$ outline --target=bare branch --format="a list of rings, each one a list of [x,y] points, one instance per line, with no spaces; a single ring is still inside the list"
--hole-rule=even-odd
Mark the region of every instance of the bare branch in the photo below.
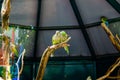
[[[105,78],[109,78],[109,76],[120,64],[120,58],[118,58],[114,64],[110,67],[105,75],[97,79],[98,80],[104,80]]]
[[[22,60],[21,58],[22,63],[21,68],[19,72],[19,75],[22,73],[24,65],[24,56],[26,51],[25,48],[21,54],[22,54]]]
[[[36,80],[42,80],[43,78],[45,69],[49,58],[52,53],[59,48],[67,46],[68,46],[70,45],[66,43],[72,38],[70,36],[67,40],[59,44],[54,45],[50,46],[48,46],[48,47],[44,52],[42,56],[38,70],[38,71],[37,75]]]
[[[105,31],[108,35],[108,36],[113,44],[120,53],[120,39],[117,34],[114,38],[114,36],[107,26],[103,23],[101,23],[101,25]],[[119,65],[120,67],[120,58],[118,58],[115,63],[111,66],[110,67],[105,75],[97,79],[98,80],[103,80],[107,78],[120,78],[120,77],[115,76],[117,77],[110,77],[110,75]]]
[[[120,44],[118,40],[120,40],[117,35],[117,39],[116,39],[116,37],[115,38],[111,31],[109,29],[104,23],[101,23],[101,25],[105,31],[107,33],[109,38],[110,38],[111,41],[116,48],[120,52]],[[118,39],[118,40],[117,40]]]
[[[116,35],[116,38],[118,41],[120,45],[120,39],[117,33]]]
[[[11,7],[10,0],[3,0],[1,11],[1,15],[2,23],[2,28],[3,30],[7,30],[9,25],[9,18]]]

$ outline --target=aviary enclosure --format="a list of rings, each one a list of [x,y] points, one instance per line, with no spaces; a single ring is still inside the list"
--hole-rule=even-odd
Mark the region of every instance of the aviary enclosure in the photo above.
[[[22,32],[20,33],[19,29],[18,27],[10,26],[9,25],[9,18],[11,7],[11,1],[9,0],[4,0],[2,4],[1,15],[2,22],[1,33],[0,37],[1,41],[0,58],[0,75],[1,75],[0,79],[7,80],[20,80],[20,76],[24,67],[24,55],[26,51],[26,50],[23,45],[24,45],[24,43],[27,39],[28,37],[29,39],[29,31],[25,32],[24,30],[23,34],[21,34]],[[67,52],[68,53],[69,53],[68,48],[69,44],[66,43],[70,40],[70,38],[65,31],[60,31],[62,32],[56,31],[56,34],[54,34],[52,39],[53,43],[53,45],[48,47],[44,52],[42,57],[41,60],[40,65],[36,79],[37,80],[42,80],[47,63],[48,59],[49,59],[50,55],[52,55],[56,49],[63,47],[64,47]],[[21,36],[19,35],[21,35],[23,36]],[[22,35],[26,35],[24,36]]]
[[[1,26],[2,24],[0,31],[1,31],[0,36],[0,71],[0,80],[20,80],[20,75],[21,75],[24,68],[24,56],[27,50],[26,46],[29,47],[24,43],[28,43],[29,45],[29,41],[26,41],[30,39],[29,37],[34,33],[34,30],[31,28],[32,31],[30,32],[29,30],[23,31],[17,26],[15,25],[9,25],[9,17],[11,9],[11,1],[9,0],[4,0],[2,4],[1,13],[1,21],[2,19]],[[51,42],[52,40],[52,45],[47,47],[44,52],[43,51],[42,57],[39,64],[39,69],[38,67],[37,73],[36,80],[43,80],[44,73],[50,56],[54,56],[54,52],[59,48],[64,48],[66,51],[66,53],[70,53],[68,52],[70,51],[66,49],[69,49],[70,44],[67,43],[69,42],[67,41],[72,40],[69,34],[68,34],[64,31],[56,31],[56,32],[53,36]],[[109,23],[109,19],[108,21],[107,18],[104,20],[101,19],[101,27],[104,29],[112,43],[116,49],[120,52],[120,30],[119,26],[120,24],[119,22],[113,23],[115,24]],[[118,73],[118,75],[114,77],[110,76],[110,75],[120,64],[120,58],[118,58],[114,64],[109,68],[106,74],[96,80],[104,80],[108,78],[113,79],[119,79],[120,77],[120,76]],[[91,74],[90,76],[86,77],[86,80],[92,80]],[[68,55],[70,54],[66,54]],[[118,72],[119,73],[119,69]]]

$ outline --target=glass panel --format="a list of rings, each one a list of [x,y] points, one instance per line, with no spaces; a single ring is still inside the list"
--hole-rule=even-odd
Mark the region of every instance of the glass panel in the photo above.
[[[96,70],[97,74],[96,72],[97,79],[98,78],[102,76],[106,74],[105,73],[109,70],[107,69],[111,69],[109,68],[114,64],[115,64],[116,61],[119,57],[119,53],[118,56],[114,55],[110,56],[104,56],[102,57],[97,59],[96,64]],[[117,69],[114,69],[110,75],[111,76],[116,76],[118,73],[119,67],[115,68]],[[111,79],[106,78],[106,79],[103,80],[117,80],[115,79]]]
[[[91,76],[93,80],[97,79],[96,78],[96,73],[95,62],[93,62],[85,60],[82,60],[78,61],[69,61],[71,62],[63,61],[58,61],[60,62],[53,61],[49,61],[49,62],[46,68],[44,76],[44,80],[55,80],[53,79],[62,80],[87,80],[85,79],[89,76]],[[38,69],[38,66],[37,67]]]
[[[25,29],[20,29],[20,33],[19,31],[21,42],[22,40],[23,45],[26,50],[25,56],[28,57],[33,57],[34,52],[33,54],[34,49],[35,35],[35,30]]]
[[[37,0],[16,0],[12,1],[10,17],[10,23],[18,24],[27,25],[31,25],[35,26],[36,22],[36,18],[37,8]]]
[[[118,0],[117,1],[120,5],[120,0]]]
[[[109,19],[119,17],[120,16],[118,12],[117,14],[117,10],[116,12],[109,3],[106,2],[108,1],[102,0],[76,0],[77,5],[81,14],[83,20],[85,24],[93,23],[96,22],[100,21],[100,17],[103,16],[105,16],[109,18]]]
[[[101,26],[95,26],[97,27],[89,28],[87,29],[88,35],[89,33],[90,39],[91,41],[93,46],[96,53],[96,55],[100,55],[109,54],[117,53],[117,51],[112,44],[112,43],[108,37],[106,33],[102,28]]]
[[[2,1],[4,0],[0,0],[0,10],[1,12]]]
[[[120,0],[116,0],[119,4],[120,4]]]
[[[90,56],[90,53],[85,41],[83,36],[81,32],[81,30],[64,30],[68,33],[67,34],[71,36],[71,40],[68,42],[70,45],[69,49],[70,51],[70,56]],[[52,41],[51,43],[51,39],[53,35],[54,33],[55,35],[56,30],[49,30],[47,31],[39,31],[39,35],[37,49],[38,47],[37,51],[38,49],[37,53],[38,51],[37,57],[40,57],[43,52],[47,47],[51,45]],[[57,56],[68,56],[62,47],[61,49],[58,49],[57,52],[56,50],[54,55]]]
[[[74,14],[72,10],[72,8],[69,2],[69,0],[43,0],[42,2],[41,13],[41,17],[39,18],[41,18],[40,22],[41,20],[40,24],[42,27],[45,26],[61,26],[74,25],[78,25],[77,21]]]
[[[118,34],[120,37],[120,21],[112,23],[109,25],[109,28],[114,35]]]
[[[33,73],[32,66],[30,65],[24,65],[24,68],[22,74],[20,76],[20,80],[33,80]]]
[[[17,50],[19,54],[22,53],[23,49],[27,49],[26,50],[25,56],[28,57],[33,57],[34,42],[35,36],[35,30],[27,29],[23,29],[23,27],[31,27],[29,26],[24,26],[14,25],[10,25],[9,29],[3,33],[5,34],[5,35],[10,38],[10,43],[13,43],[16,47]],[[1,44],[2,43],[0,40],[1,43],[0,42],[0,47],[0,49],[2,44]]]

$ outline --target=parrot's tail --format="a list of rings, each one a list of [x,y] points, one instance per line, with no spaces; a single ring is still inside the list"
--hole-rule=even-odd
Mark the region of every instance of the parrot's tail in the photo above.
[[[64,46],[64,48],[68,55],[69,55],[69,49],[67,45],[65,48]]]

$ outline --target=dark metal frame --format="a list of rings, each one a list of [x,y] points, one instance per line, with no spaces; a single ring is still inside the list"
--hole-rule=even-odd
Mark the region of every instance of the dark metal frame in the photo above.
[[[64,26],[60,27],[62,26],[59,26],[55,27],[57,26],[51,27],[52,26],[48,27],[42,27],[40,26],[40,22],[41,8],[42,0],[38,0],[37,9],[36,24],[33,29],[36,31],[35,36],[34,52],[32,53],[34,53],[33,56],[34,59],[31,60],[36,61],[37,51],[38,36],[39,31],[42,30],[63,30],[68,29],[66,30],[75,29],[80,29],[81,30],[83,34],[89,49],[91,54],[92,59],[96,60],[94,59],[96,59],[96,55],[94,49],[92,45],[88,34],[86,30],[88,28],[94,27],[100,25],[101,22],[98,22],[90,24],[84,24],[84,23],[80,14],[80,11],[79,11],[75,0],[69,0],[69,1],[71,5],[75,15],[78,23],[80,25],[72,26]],[[31,29],[31,26],[20,25],[20,27],[20,28],[25,29]],[[109,22],[113,22],[120,21],[120,16],[119,18],[111,19],[109,19]],[[109,2],[114,1],[115,4],[116,0],[105,0]],[[118,7],[112,3],[113,7],[115,6],[116,8],[115,9]],[[9,24],[12,25],[18,25],[20,24]],[[116,3],[116,4],[120,6],[119,3]],[[69,58],[71,57],[66,57]],[[82,58],[81,56],[80,58]],[[73,57],[72,59],[74,59]]]
[[[101,22],[98,22],[90,24],[84,24],[84,23],[81,16],[80,11],[79,11],[75,0],[69,0],[70,3],[74,13],[76,17],[77,21],[79,25],[73,26],[64,26],[60,27],[62,26],[59,26],[55,27],[57,26],[51,27],[52,26],[48,27],[42,27],[40,26],[40,22],[41,8],[42,0],[38,0],[37,8],[36,25],[34,27],[35,32],[36,30],[35,37],[34,51],[33,54],[34,52],[33,57],[35,59],[31,59],[34,61],[32,62],[36,61],[37,51],[38,35],[40,30],[63,30],[68,29],[66,30],[75,29],[80,29],[82,32],[86,42],[90,51],[92,59],[95,60],[96,58],[95,49],[94,51],[93,45],[92,45],[88,34],[86,30],[88,28],[94,27],[100,25]],[[110,18],[109,22],[113,22],[120,21],[120,16],[119,18],[111,19]],[[31,29],[31,26],[20,25],[20,28],[27,29]],[[110,2],[108,1],[114,1],[112,0],[106,0],[106,1]],[[16,24],[9,24],[12,25],[18,25]],[[71,57],[66,57],[69,58]],[[81,56],[80,58],[82,58]],[[73,57],[72,59],[74,59]]]
[[[41,4],[42,0],[38,0],[37,15],[36,18],[37,19],[36,24],[36,31],[35,36],[35,40],[34,44],[35,42],[34,47],[34,59],[36,57],[37,49],[38,37],[39,32],[39,28],[40,24],[39,26],[40,22],[40,18],[41,8]]]
[[[115,0],[106,0],[118,13],[120,13],[120,4]]]
[[[40,30],[58,30],[73,29],[80,29],[82,32],[86,42],[90,51],[91,55],[92,56],[85,57],[87,56],[83,57],[84,56],[80,57],[78,56],[74,57],[70,56],[71,57],[59,57],[51,58],[48,60],[53,61],[69,61],[73,60],[76,61],[74,60],[78,61],[82,59],[85,60],[93,60],[95,61],[97,57],[96,56],[95,51],[92,44],[91,43],[89,36],[86,30],[88,28],[100,25],[101,22],[97,22],[92,24],[86,24],[86,25],[84,24],[80,14],[80,11],[79,11],[77,6],[75,0],[69,0],[72,7],[75,15],[78,22],[79,26],[64,26],[60,27],[62,26],[48,27],[41,27],[40,24],[41,6],[42,0],[38,0],[37,17],[36,15],[37,20],[36,23],[36,27],[33,28],[36,30],[35,37],[34,53],[33,51],[34,54],[33,59],[29,58],[25,58],[25,61],[31,63],[32,61],[32,66],[33,64],[32,69],[33,75],[31,75],[35,78],[37,76],[35,76],[37,72],[35,71],[37,71],[37,67],[38,63],[40,60],[40,58],[36,58],[37,54],[37,50],[38,36]],[[120,21],[120,18],[115,18],[117,19],[110,19],[109,22],[111,22]],[[28,29],[31,29],[29,25]],[[24,26],[23,28],[25,28]]]
[[[84,36],[86,42],[90,51],[93,61],[94,60],[96,59],[95,51],[90,41],[89,35],[88,34],[85,28],[85,26],[82,19],[81,15],[77,7],[75,0],[70,0],[71,5],[73,9],[74,13],[76,17],[80,27],[81,27],[81,30]]]
[[[74,0],[70,0],[71,5],[76,16],[77,20],[79,24],[79,26],[75,28],[76,27],[63,27],[65,28],[57,27],[58,28],[54,27],[49,27],[45,28],[47,27],[43,28],[45,27],[40,27],[40,18],[41,8],[41,4],[42,0],[38,0],[38,7],[37,18],[36,27],[37,25],[36,29],[35,40],[34,53],[34,58],[36,58],[37,54],[36,55],[37,51],[37,47],[38,39],[38,34],[39,30],[53,30],[58,29],[56,30],[61,29],[81,29],[82,32],[85,38],[87,44],[89,48],[90,52],[92,56],[92,59],[96,59],[95,52],[92,45],[91,44],[90,39],[88,35],[86,29],[85,31],[85,26],[83,22],[77,7],[75,1]]]

